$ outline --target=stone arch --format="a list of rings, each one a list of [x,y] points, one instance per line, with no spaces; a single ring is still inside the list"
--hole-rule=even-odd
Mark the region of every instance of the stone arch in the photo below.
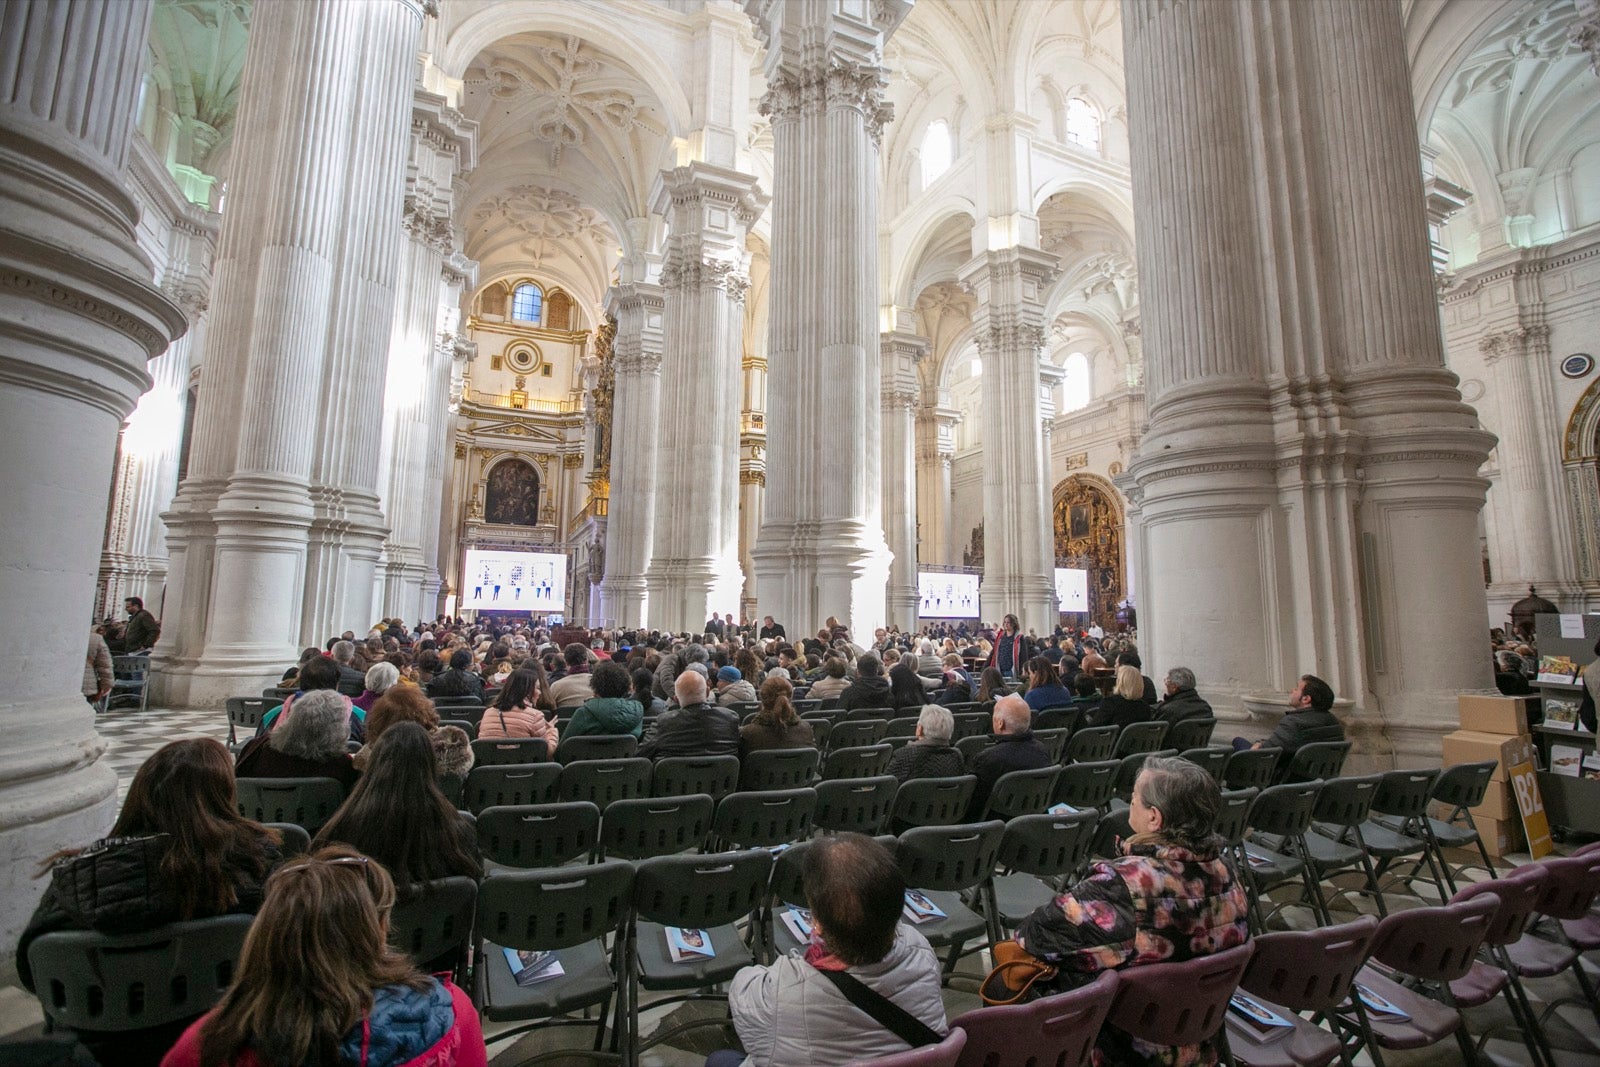
[[[1580,580],[1587,586],[1600,585],[1600,378],[1596,378],[1580,397],[1569,418],[1562,440],[1562,457],[1563,475],[1573,508]]]
[[[1087,622],[1096,622],[1108,629],[1115,628],[1117,604],[1126,596],[1126,519],[1120,495],[1106,478],[1085,472],[1067,476],[1055,486],[1052,496],[1052,526],[1056,566],[1088,570],[1089,612]]]
[[[538,524],[541,487],[540,475],[534,464],[517,457],[505,457],[485,472],[484,522],[493,525],[534,526]]]

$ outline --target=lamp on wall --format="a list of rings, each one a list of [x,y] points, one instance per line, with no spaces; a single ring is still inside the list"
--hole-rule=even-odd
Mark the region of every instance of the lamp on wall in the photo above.
[[[528,395],[525,389],[525,378],[519,374],[515,380],[515,386],[510,395],[510,408],[517,410],[523,410],[527,409]]]

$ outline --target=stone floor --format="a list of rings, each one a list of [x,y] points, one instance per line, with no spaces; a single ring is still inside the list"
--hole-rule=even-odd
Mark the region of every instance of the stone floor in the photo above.
[[[102,712],[96,725],[107,744],[106,760],[120,773],[119,799],[134,771],[151,752],[170,740],[205,735],[226,741],[228,730],[223,713],[153,710]],[[1600,1067],[1600,1032],[1593,1015],[1578,1005],[1559,1008],[1546,1031],[1561,1067]],[[489,1046],[495,1064],[513,1065],[534,1055],[562,1049],[587,1050],[594,1036],[588,1027],[554,1027]],[[1501,999],[1468,1012],[1469,1029],[1475,1034],[1506,1029],[1508,1040],[1497,1037],[1486,1048],[1493,1063],[1509,1065],[1529,1063],[1528,1054],[1515,1034],[1508,1031],[1512,1020]],[[704,1028],[675,1038],[672,1044],[646,1050],[640,1061],[648,1067],[699,1067],[708,1051],[721,1045],[716,1028]],[[36,999],[15,985],[0,987],[0,1037],[39,1031],[43,1020]],[[725,1018],[725,1009],[716,1003],[675,1004],[651,1008],[648,993],[641,1019],[641,1032],[651,1035],[695,1018]],[[987,969],[986,952],[965,957],[944,994],[950,1018],[978,1006],[977,983]],[[1451,1040],[1426,1051],[1384,1053],[1389,1067],[1453,1067],[1462,1061],[1457,1045]],[[1556,998],[1581,995],[1575,978],[1567,975],[1526,984],[1537,1011]],[[1285,925],[1300,927],[1313,925],[1308,909],[1291,908],[1280,914]],[[485,1029],[489,1040],[515,1027],[490,1023]],[[548,1061],[562,1064],[594,1061],[577,1055]],[[1600,962],[1590,958],[1584,962],[1591,975],[1600,976]],[[1506,858],[1507,867],[1529,858],[1515,855]],[[1364,1055],[1356,1059],[1362,1065],[1372,1061]]]

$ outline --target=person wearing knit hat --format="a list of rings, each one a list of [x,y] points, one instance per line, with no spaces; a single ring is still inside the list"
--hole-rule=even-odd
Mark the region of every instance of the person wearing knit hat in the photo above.
[[[742,672],[736,667],[730,665],[721,667],[717,672],[716,703],[724,707],[734,703],[746,702],[753,703],[757,701],[757,695],[753,686],[749,681],[743,679]]]

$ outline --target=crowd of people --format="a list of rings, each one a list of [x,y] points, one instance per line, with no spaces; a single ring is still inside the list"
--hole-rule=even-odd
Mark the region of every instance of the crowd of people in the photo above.
[[[1001,775],[1056,761],[1034,731],[1065,711],[1092,726],[1211,717],[1191,668],[1168,669],[1160,689],[1144,672],[1134,637],[1064,629],[1039,638],[1008,617],[995,630],[879,631],[863,646],[833,619],[814,636],[793,643],[770,617],[756,628],[714,618],[703,635],[609,632],[562,644],[542,628],[440,619],[411,629],[398,619],[306,650],[281,678],[282,699],[234,757],[214,740],[173,741],[140,768],[110,837],[50,858],[50,885],[18,948],[19,968],[31,989],[26,949],[41,934],[58,929],[140,930],[171,921],[234,912],[257,913],[230,992],[204,1017],[134,1035],[80,1034],[87,1047],[126,1064],[484,1063],[483,1036],[469,996],[430,973],[455,968],[460,959],[411,960],[386,948],[388,909],[434,878],[485,874],[471,824],[459,816],[444,787],[470,772],[474,755],[466,732],[447,721],[451,701],[482,700],[478,737],[535,739],[553,759],[573,736],[632,734],[643,757],[737,753],[813,744],[812,724],[795,710],[796,687],[838,703],[844,718],[915,716],[915,737],[893,753],[888,771],[901,781],[972,773],[977,781],[967,819],[979,820]],[[730,1012],[745,1050],[713,1056],[712,1063],[767,1065],[841,1063],[906,1046],[857,1011],[830,974],[847,973],[939,1034],[946,1030],[938,962],[923,936],[899,919],[905,886],[892,853],[871,838],[845,834],[818,839],[803,872],[816,930],[803,954],[742,972],[730,988]],[[1151,758],[1137,780],[1125,847],[1021,925],[1019,941],[1060,968],[1060,989],[1090,980],[1098,970],[1219,951],[1247,938],[1243,887],[1212,834],[1220,797],[1212,777],[1184,760]],[[314,837],[311,854],[286,860],[278,833],[239,816],[234,777],[332,777],[348,790],[344,803]],[[1327,683],[1306,675],[1288,699],[1291,710],[1271,742],[1289,749],[1339,730]],[[954,705],[990,714],[993,742],[967,759],[954,745]],[[1109,1030],[1101,1036],[1110,1063],[1158,1063],[1162,1054]]]

